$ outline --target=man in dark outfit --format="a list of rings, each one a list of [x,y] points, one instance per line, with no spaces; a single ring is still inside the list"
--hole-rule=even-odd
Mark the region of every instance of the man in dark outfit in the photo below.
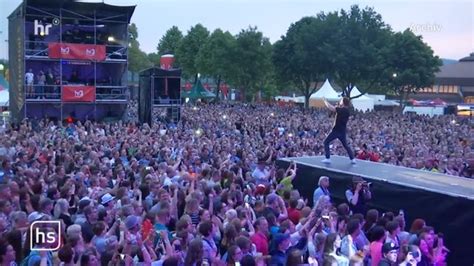
[[[387,242],[382,246],[382,250],[383,258],[379,263],[378,266],[394,266],[399,265],[395,262],[397,262],[398,254],[398,247],[392,242]]]
[[[352,164],[356,163],[353,153],[347,143],[346,134],[346,129],[347,123],[349,119],[350,114],[349,110],[350,102],[350,98],[344,97],[336,107],[332,105],[325,99],[324,100],[326,107],[331,111],[336,112],[336,117],[334,126],[332,130],[329,134],[324,141],[325,159],[321,162],[326,163],[330,163],[330,151],[329,144],[336,138],[340,140],[343,146],[346,150],[348,154]]]

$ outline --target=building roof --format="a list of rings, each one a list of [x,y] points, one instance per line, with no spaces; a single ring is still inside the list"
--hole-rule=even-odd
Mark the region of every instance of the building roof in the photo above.
[[[461,78],[474,79],[474,53],[472,53],[467,57],[465,57],[459,60],[459,62],[451,64],[444,65],[440,67],[440,71],[436,74],[436,78]]]
[[[74,10],[75,13],[85,16],[92,17],[95,15],[96,19],[107,19],[113,17],[112,20],[119,21],[123,21],[129,23],[136,6],[118,6],[106,4],[102,2],[93,3],[85,2],[80,2],[76,0],[24,0],[19,6],[19,7],[12,12],[8,18],[10,19],[18,16],[22,6],[33,7],[39,9],[46,9],[59,10],[59,8]],[[27,14],[37,12],[44,15],[44,13],[33,9],[28,9]],[[58,14],[50,14],[55,16]]]
[[[448,103],[461,103],[463,102],[463,98],[459,94],[455,93],[431,93],[417,92],[419,93],[410,94],[410,96],[409,97],[415,100],[419,100],[436,99],[438,98]]]
[[[474,53],[471,53],[470,55],[459,60],[461,62],[474,62]]]

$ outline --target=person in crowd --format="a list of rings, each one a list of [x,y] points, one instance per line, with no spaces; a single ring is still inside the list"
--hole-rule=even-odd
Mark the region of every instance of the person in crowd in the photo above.
[[[269,241],[268,237],[269,233],[268,222],[266,218],[265,217],[261,217],[256,220],[254,227],[256,231],[254,235],[251,238],[252,243],[256,246],[256,251],[263,254],[264,255],[268,255],[269,253]]]
[[[395,246],[399,247],[401,246],[400,243],[401,242],[398,236],[400,232],[400,229],[399,222],[395,221],[391,221],[386,224],[387,235],[386,240],[385,242],[388,243],[390,242],[395,244]]]
[[[338,265],[345,266],[349,265],[349,259],[343,255],[339,254],[338,250],[341,248],[341,240],[340,236],[336,233],[331,233],[326,237],[326,241],[324,247],[324,258],[325,264],[323,265]],[[326,264],[331,261],[333,261],[337,264]]]
[[[353,218],[347,223],[346,229],[347,231],[347,235],[342,238],[341,250],[341,254],[342,254],[348,258],[350,258],[354,255],[355,255],[358,250],[356,243],[356,240],[359,236],[361,232],[361,228],[359,219]]]
[[[378,264],[378,266],[395,266],[397,265],[398,251],[399,247],[397,246],[392,242],[386,242],[382,247],[382,251],[383,257]]]
[[[290,240],[290,234],[278,233],[274,235],[273,240],[274,249],[271,252],[271,256],[270,265],[274,265],[281,266],[286,265],[286,262],[288,258],[287,250],[289,249],[291,243]]]
[[[242,259],[242,250],[236,245],[232,245],[228,250],[228,255],[229,253],[227,260],[227,265],[236,266],[234,265],[239,264]]]
[[[418,265],[421,261],[421,252],[418,246],[414,245],[405,245],[401,247],[400,252],[398,257],[399,265],[400,266],[414,266]]]
[[[10,266],[12,265],[16,265],[15,261],[16,257],[15,251],[12,245],[10,245],[7,241],[3,240],[0,240],[0,265]]]
[[[34,74],[32,69],[30,68],[26,74],[25,74],[26,92],[26,97],[29,98],[34,96]]]
[[[329,187],[329,177],[325,176],[321,176],[319,179],[318,184],[318,186],[315,190],[313,194],[313,204],[316,204],[321,196],[326,196],[330,197],[330,193],[328,189]]]
[[[43,71],[40,71],[38,75],[37,88],[35,91],[36,94],[38,98],[40,98],[45,99],[44,94],[46,82],[46,76]]]
[[[370,249],[371,265],[374,266],[378,266],[379,263],[382,259],[382,249],[384,242],[385,244],[386,232],[383,226],[375,226],[371,231],[371,235],[372,241],[370,244]]]
[[[346,190],[345,194],[351,210],[354,213],[360,213],[366,215],[367,203],[371,198],[370,184],[362,179],[362,177],[354,176],[352,180],[352,185],[350,189]]]

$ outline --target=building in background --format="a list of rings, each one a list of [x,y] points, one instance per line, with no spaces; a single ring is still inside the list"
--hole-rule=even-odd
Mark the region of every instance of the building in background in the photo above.
[[[440,71],[436,74],[434,86],[421,90],[419,93],[412,95],[412,99],[419,100],[436,99],[438,98],[443,100],[450,104],[467,103],[474,104],[474,53],[471,53],[470,55],[461,59],[457,62],[450,64],[446,64],[440,67]]]

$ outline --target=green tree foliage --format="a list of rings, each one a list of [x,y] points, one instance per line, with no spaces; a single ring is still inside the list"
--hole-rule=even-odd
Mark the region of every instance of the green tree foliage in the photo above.
[[[202,24],[197,24],[190,29],[185,37],[181,41],[177,49],[176,53],[176,57],[179,61],[183,71],[183,77],[187,78],[195,76],[195,81],[197,81],[197,75],[200,71],[199,66],[196,62],[197,57],[201,49],[207,41],[209,37],[209,31]]]
[[[278,79],[289,86],[295,86],[305,97],[305,106],[308,106],[310,95],[315,92],[316,88],[314,83],[325,78],[329,73],[333,72],[332,58],[337,51],[334,45],[335,41],[333,33],[339,25],[337,14],[331,13],[327,15],[321,13],[314,17],[305,17],[290,26],[286,35],[274,45],[273,61]]]
[[[181,42],[183,38],[183,34],[182,33],[177,26],[173,26],[172,28],[168,29],[164,36],[161,38],[157,47],[158,55],[160,56],[169,53],[174,54],[176,53]]]
[[[442,61],[436,56],[434,56],[433,51],[427,44],[423,42],[421,37],[416,35],[408,29],[403,32],[395,33],[391,38],[387,50],[386,56],[384,61],[386,66],[384,74],[382,76],[393,92],[399,96],[401,107],[403,107],[405,102],[410,94],[419,91],[419,90],[433,85],[436,71],[439,71],[439,67],[442,65]]]
[[[199,67],[200,73],[206,76],[213,77],[217,84],[217,88],[220,86],[222,81],[228,82],[237,70],[235,64],[234,64],[236,52],[236,41],[233,35],[228,32],[224,32],[220,29],[216,29],[209,37],[205,44],[201,48],[196,59],[196,63]],[[219,88],[216,92],[216,98],[219,99]]]
[[[131,72],[133,76],[138,73],[138,72],[151,66],[152,64],[148,58],[146,53],[140,49],[140,45],[138,41],[138,29],[133,22],[129,27],[130,39],[130,43],[128,53],[128,67]]]
[[[153,64],[151,65],[158,66],[160,65],[160,58],[161,56],[157,53],[149,53],[148,55],[147,53],[148,60]]]
[[[366,90],[371,90],[375,87],[380,87],[382,80],[382,74],[385,69],[385,48],[389,43],[389,38],[392,33],[390,27],[383,22],[382,17],[371,8],[367,7],[361,10],[358,5],[353,5],[349,11],[341,10],[338,17],[340,22],[337,29],[334,33],[336,37],[333,44],[337,50],[333,57],[333,74],[337,83],[341,85],[343,89],[343,95],[348,96],[356,97],[361,95],[351,95],[350,92],[355,85]]]
[[[269,51],[271,45],[268,39],[264,37],[262,33],[255,28],[249,27],[249,28],[240,32],[236,38],[236,52],[234,64],[237,70],[231,78],[233,84],[240,89],[242,96],[244,100],[261,89],[262,84],[264,84],[271,74],[271,54]]]

